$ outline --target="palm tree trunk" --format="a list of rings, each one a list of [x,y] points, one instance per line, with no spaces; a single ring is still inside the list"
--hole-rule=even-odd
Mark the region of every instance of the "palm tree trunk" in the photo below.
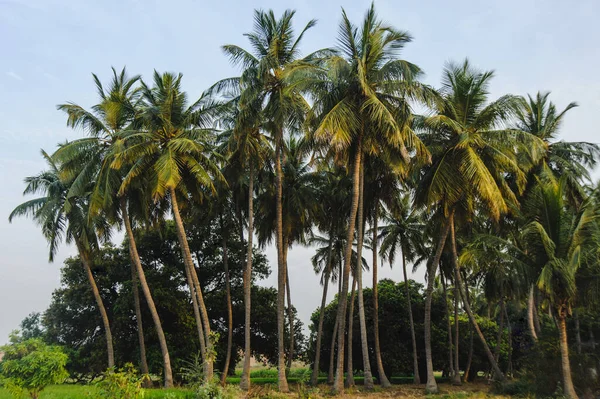
[[[132,288],[134,300],[134,308],[136,316],[136,322],[139,346],[140,354],[140,368],[141,372],[144,377],[143,386],[147,388],[151,387],[152,383],[149,377],[149,370],[147,361],[145,341],[144,335],[142,315],[140,301],[138,282],[138,276],[134,262],[131,262]]]
[[[453,353],[453,344],[452,329],[450,317],[450,313],[448,307],[447,291],[446,282],[445,278],[442,271],[441,264],[440,265],[440,279],[443,291],[444,307],[447,324],[448,348],[448,357],[449,377],[453,379],[455,372],[454,368]]]
[[[228,255],[227,242],[224,231],[222,231],[223,236],[222,239],[223,261],[225,276],[227,311],[228,332],[227,339],[227,348],[225,362],[222,375],[221,376],[221,385],[225,385],[228,374],[229,366],[231,358],[233,331],[233,316],[231,292],[230,273],[229,275]]]
[[[289,338],[289,346],[287,363],[286,368],[288,374],[291,369],[294,355],[294,341],[295,337],[294,324],[294,314],[292,310],[292,306],[290,286],[289,273],[287,263],[288,241],[287,236],[284,241],[284,253],[286,272],[286,291],[288,307]]]
[[[505,308],[504,299],[502,296],[499,301],[500,309],[498,329],[496,340],[496,344],[494,352],[494,357],[497,363],[499,361],[500,351],[501,346],[502,336],[504,325],[504,318]]]
[[[375,200],[373,222],[372,255],[373,253],[373,318],[374,334],[375,356],[378,372],[379,380],[382,387],[386,388],[391,386],[391,385],[385,373],[382,362],[379,336],[378,313],[378,265],[377,241],[378,219],[378,212],[379,204],[376,198]]]
[[[279,391],[285,393],[289,392],[288,382],[286,377],[285,360],[284,335],[285,331],[284,325],[285,321],[285,299],[286,271],[284,254],[283,231],[282,202],[282,193],[283,175],[281,161],[281,157],[283,141],[283,131],[282,129],[277,133],[276,144],[275,159],[276,181],[276,244],[277,250],[278,272],[277,309],[278,359],[278,387]]]
[[[413,363],[414,375],[413,384],[421,384],[420,377],[418,362],[418,355],[416,337],[413,316],[410,290],[407,277],[406,264],[406,259],[404,251],[402,251],[403,273],[406,294],[410,325],[413,355]]]
[[[315,358],[310,383],[313,387],[318,384],[319,366],[320,360],[321,344],[323,329],[324,315],[327,298],[328,289],[331,269],[333,244],[333,230],[332,228],[329,234],[328,255],[326,267],[323,284],[323,292],[319,315],[319,319],[315,350]]]
[[[429,394],[433,394],[438,393],[438,387],[434,375],[431,342],[431,307],[435,276],[435,272],[439,264],[441,256],[448,234],[449,228],[449,224],[445,223],[441,230],[434,257],[428,265],[427,276],[427,282],[425,306],[424,333],[426,359],[427,375],[427,379],[425,391]]]
[[[126,200],[123,196],[120,200],[121,211],[124,222],[129,243],[130,252],[130,256],[140,283],[144,296],[152,317],[159,342],[163,359],[164,377],[164,385],[167,389],[173,386],[173,382],[172,371],[169,353],[166,340],[161,321],[148,285],[138,252],[136,243],[127,210],[127,205]],[[137,283],[135,287],[137,291]],[[140,314],[140,322],[141,320],[141,312]],[[143,336],[139,339],[144,339]]]
[[[474,341],[473,330],[471,325],[469,322],[469,348],[466,366],[465,367],[465,371],[463,376],[463,380],[468,383],[469,379],[470,369],[471,368],[473,356],[473,352],[474,348],[473,349]],[[470,302],[470,297],[468,284],[465,284],[465,296],[461,299],[463,299],[463,307],[465,302]]]
[[[539,299],[537,293],[537,289],[534,288],[533,299],[534,297],[533,314],[533,319],[536,333],[539,334],[541,333],[541,329],[539,313],[538,314],[539,303]],[[548,308],[549,314],[550,317],[551,315],[551,307]]]
[[[347,238],[344,259],[344,264],[342,276],[342,288],[340,293],[337,313],[338,327],[338,354],[335,379],[333,388],[336,393],[340,393],[343,391],[344,375],[344,335],[346,327],[346,317],[348,289],[352,255],[355,225],[358,211],[358,207],[360,188],[360,175],[362,159],[362,137],[359,137],[354,162],[353,173],[352,171],[353,181],[352,198],[348,225]]]
[[[505,305],[504,311],[507,324],[508,334],[508,342],[509,346],[508,355],[508,361],[506,375],[507,377],[512,378],[513,376],[512,354],[513,352],[513,343],[512,328],[506,306]]]
[[[578,397],[575,391],[572,379],[567,338],[566,319],[566,310],[561,308],[558,312],[559,330],[560,340],[561,362],[563,378],[563,394],[569,398],[573,399],[577,399]]]
[[[338,328],[338,322],[337,317],[334,325],[331,343],[330,348],[330,358],[327,383],[331,385],[335,384],[334,383],[335,369],[335,352],[337,340]]]
[[[535,303],[534,296],[534,287],[535,286],[531,285],[528,298],[527,307],[528,312],[527,313],[528,324],[531,336],[537,342],[538,339],[535,326],[534,317],[535,317],[534,312]]]
[[[244,335],[245,344],[244,349],[244,358],[242,376],[240,382],[240,388],[246,391],[250,389],[250,372],[251,350],[251,291],[252,269],[252,262],[253,218],[253,186],[254,182],[253,169],[253,164],[250,162],[248,196],[248,238],[247,245],[246,264],[243,275],[244,306],[245,308]],[[240,233],[243,237],[243,226]]]
[[[358,238],[357,255],[356,276],[358,288],[358,304],[359,318],[363,363],[364,385],[365,389],[372,390],[374,387],[370,364],[367,335],[362,284],[362,251],[364,236],[364,169],[361,169],[360,184],[360,191],[358,217]]]
[[[453,385],[458,386],[462,384],[461,379],[460,373],[459,356],[459,322],[458,317],[459,297],[458,288],[456,284],[457,279],[455,275],[454,304],[454,325],[455,329],[454,338],[454,368],[455,372],[453,376],[452,383]],[[456,275],[456,269],[455,272]]]
[[[77,237],[75,240],[85,272],[91,287],[97,305],[100,312],[102,321],[105,331],[105,335],[107,347],[108,364],[108,368],[112,368],[115,366],[114,359],[114,353],[112,335],[110,327],[109,319],[93,275],[91,270],[92,262],[88,253],[84,248],[84,247]]]
[[[182,253],[185,265],[188,269],[193,283],[192,292],[196,295],[202,321],[202,325],[205,339],[206,354],[205,359],[205,381],[211,381],[213,374],[213,367],[214,355],[210,324],[202,293],[201,288],[192,258],[184,227],[179,210],[175,189],[171,187],[170,190],[171,203],[177,231],[178,238]]]
[[[574,314],[575,324],[576,342],[576,346],[577,354],[581,354],[582,349],[582,345],[580,327],[580,322],[577,311],[575,311]]]
[[[347,354],[347,370],[346,374],[345,387],[351,387],[355,386],[355,382],[353,372],[353,327],[356,292],[357,279],[353,278],[352,286],[351,291],[351,296],[348,313],[348,330],[347,347],[348,345]]]
[[[192,277],[188,268],[184,264],[184,269],[186,276],[186,280],[190,291],[193,309],[195,321],[196,321],[197,333],[198,333],[202,360],[206,359],[206,345],[205,338],[202,325],[202,321],[198,303],[197,298],[194,291],[195,291],[194,285]]]
[[[504,383],[505,377],[499,367],[475,318],[471,310],[469,302],[463,300],[465,308],[471,323],[483,346],[487,357],[497,378]],[[454,264],[456,280],[456,284],[460,295],[464,297],[462,290],[461,278],[457,255],[454,222],[454,213],[452,212],[449,217],[450,235],[452,255],[452,260]]]

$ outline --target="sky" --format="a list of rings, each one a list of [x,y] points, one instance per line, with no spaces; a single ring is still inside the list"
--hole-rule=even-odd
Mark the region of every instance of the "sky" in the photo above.
[[[131,74],[140,74],[149,81],[153,70],[184,73],[183,84],[191,99],[197,97],[216,80],[238,74],[220,50],[222,44],[248,45],[243,34],[252,30],[253,8],[272,9],[279,15],[288,8],[297,10],[295,21],[297,29],[314,17],[319,23],[305,35],[302,48],[304,53],[334,45],[342,7],[354,23],[359,24],[371,1],[290,0],[268,1],[212,1],[106,0],[99,2],[75,0],[0,0],[0,212],[0,344],[6,342],[9,334],[29,312],[46,310],[53,290],[59,286],[61,261],[76,252],[73,247],[62,246],[53,264],[48,264],[48,247],[37,226],[25,218],[8,223],[9,212],[23,200],[24,178],[44,169],[40,148],[52,152],[59,142],[80,137],[81,133],[67,128],[65,115],[56,110],[56,104],[73,101],[87,108],[97,101],[91,73],[97,73],[103,82],[109,79],[111,65],[118,69],[126,66]],[[491,87],[491,98],[509,93],[522,95],[552,90],[551,99],[560,109],[575,100],[581,106],[569,112],[562,129],[562,139],[599,142],[600,110],[600,82],[597,78],[600,55],[598,47],[600,4],[597,0],[567,2],[562,0],[442,1],[418,1],[376,0],[376,9],[384,21],[413,35],[414,41],[407,46],[401,57],[420,66],[426,73],[424,82],[438,86],[444,64],[450,60],[461,61],[467,56],[477,68],[496,71]],[[295,246],[289,254],[292,299],[304,324],[321,301],[320,286],[310,264],[313,249]],[[400,280],[402,268],[385,265],[380,270],[379,276]],[[266,248],[271,267],[276,267],[275,249]],[[264,285],[276,285],[276,276],[274,272]],[[365,286],[371,286],[371,273],[364,273]],[[418,270],[413,278],[423,281],[423,272]]]

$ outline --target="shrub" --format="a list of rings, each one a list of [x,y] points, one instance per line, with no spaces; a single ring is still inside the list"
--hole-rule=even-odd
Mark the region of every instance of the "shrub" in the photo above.
[[[213,382],[199,386],[196,392],[196,399],[232,399],[236,398],[236,389],[230,386],[222,387],[217,381],[213,381]]]
[[[0,365],[0,379],[2,383],[13,396],[18,397],[26,394],[33,398],[38,398],[40,393],[47,385],[61,383],[69,376],[65,368],[68,358],[59,347],[46,345],[41,339],[29,339],[22,342],[15,339],[12,343],[1,348],[5,355]]]
[[[109,399],[140,399],[144,397],[144,391],[142,387],[142,384],[146,376],[139,376],[133,365],[131,363],[127,363],[124,367],[115,371],[114,369],[110,369],[104,374],[104,379],[97,384],[99,389],[98,393],[100,398]]]

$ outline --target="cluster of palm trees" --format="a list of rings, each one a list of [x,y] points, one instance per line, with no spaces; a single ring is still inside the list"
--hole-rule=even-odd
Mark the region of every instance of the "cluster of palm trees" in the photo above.
[[[222,49],[241,74],[219,81],[191,104],[181,86],[182,75],[155,72],[151,87],[139,77],[115,72],[107,90],[94,74],[100,102],[89,111],[71,102],[57,107],[66,113],[68,126],[84,130],[86,137],[61,144],[54,154],[44,154],[50,169],[27,180],[26,193],[42,193],[42,197],[21,204],[10,216],[29,215],[39,224],[50,243],[50,259],[63,238],[76,244],[104,322],[109,367],[115,366],[109,321],[91,271],[94,253],[115,228],[125,227],[133,273],[150,308],[163,355],[165,387],[173,384],[168,347],[135,243],[135,230],[149,228],[170,211],[177,229],[207,380],[213,378],[214,341],[198,275],[187,241],[185,221],[197,211],[218,213],[225,207],[235,207],[242,238],[246,226],[247,262],[244,272],[245,345],[241,388],[250,387],[250,295],[253,238],[263,245],[274,240],[277,250],[278,390],[288,392],[286,370],[292,361],[293,341],[285,364],[285,303],[291,306],[287,250],[296,243],[318,245],[313,264],[322,277],[324,308],[330,283],[338,282],[338,305],[331,362],[336,393],[344,389],[345,352],[356,293],[357,297],[366,387],[373,387],[362,292],[363,248],[370,244],[373,269],[375,358],[379,383],[388,386],[378,341],[377,268],[381,258],[393,263],[400,253],[405,281],[407,264],[427,263],[427,278],[424,332],[427,368],[427,392],[437,392],[431,349],[431,305],[437,270],[443,283],[453,285],[456,315],[461,303],[475,333],[482,341],[495,379],[506,379],[478,326],[465,279],[469,273],[481,276],[489,302],[526,301],[531,309],[531,336],[536,337],[534,308],[548,305],[559,322],[565,394],[576,397],[570,375],[565,319],[582,293],[577,280],[582,270],[592,270],[598,264],[598,195],[587,185],[600,150],[594,144],[557,141],[558,129],[565,114],[575,103],[559,113],[544,93],[527,99],[509,94],[491,101],[488,89],[494,72],[480,72],[467,61],[447,64],[439,90],[423,84],[421,68],[400,58],[400,53],[413,37],[379,20],[372,5],[359,26],[352,23],[343,11],[336,48],[319,50],[302,57],[299,50],[303,35],[317,23],[311,20],[297,35],[293,28],[293,10],[277,18],[272,11],[255,11],[253,32],[246,34],[251,50],[228,44]],[[321,311],[311,381],[317,383],[323,322]],[[454,382],[461,383],[458,360],[458,324],[456,320],[454,354],[450,353]],[[417,343],[410,307],[415,382],[419,383]],[[422,115],[415,114],[415,107],[427,109]]]

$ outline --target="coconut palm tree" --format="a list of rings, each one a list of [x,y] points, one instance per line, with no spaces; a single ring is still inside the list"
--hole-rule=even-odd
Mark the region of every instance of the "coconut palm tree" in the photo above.
[[[580,200],[584,195],[583,184],[591,182],[589,172],[595,166],[600,153],[600,149],[597,144],[586,142],[571,142],[558,139],[563,121],[568,111],[578,106],[576,102],[571,102],[560,113],[549,99],[550,92],[543,93],[538,92],[535,98],[528,94],[527,99],[523,99],[517,114],[516,128],[534,135],[542,140],[547,145],[543,156],[536,161],[527,157],[526,161],[531,162],[534,166],[529,175],[542,177],[547,171],[558,177],[566,175],[568,186],[571,191],[571,196]],[[530,179],[531,184],[535,183],[536,179]],[[527,152],[522,155],[527,156]]]
[[[60,165],[55,162],[43,149],[42,154],[48,166],[48,170],[44,171],[39,174],[25,179],[26,187],[23,195],[38,194],[42,196],[25,202],[16,207],[9,216],[9,223],[17,216],[26,216],[32,218],[42,229],[43,234],[49,243],[49,262],[53,261],[59,245],[63,238],[66,243],[75,243],[86,275],[89,282],[100,313],[105,333],[107,349],[108,368],[114,367],[114,353],[112,335],[108,315],[93,275],[93,252],[99,248],[97,231],[105,235],[103,239],[108,239],[110,230],[105,220],[98,217],[90,218],[88,214],[89,204],[89,199],[85,197],[68,196],[72,182],[61,179]]]
[[[315,357],[311,379],[311,385],[316,385],[318,381],[321,343],[323,328],[324,310],[326,303],[329,281],[334,282],[339,280],[339,267],[343,262],[343,251],[340,252],[343,239],[343,234],[349,209],[348,192],[351,185],[345,170],[341,167],[329,166],[320,175],[318,191],[318,212],[315,219],[320,230],[327,231],[328,237],[323,237],[313,234],[310,238],[308,243],[312,246],[319,246],[312,260],[313,266],[316,273],[321,273],[321,283],[323,287],[323,292],[319,316],[315,350]]]
[[[124,132],[135,128],[139,91],[135,86],[140,80],[140,76],[128,77],[125,68],[119,73],[113,68],[113,78],[108,88],[104,88],[97,76],[93,74],[100,101],[89,111],[74,103],[61,104],[57,108],[68,115],[67,126],[81,129],[89,136],[64,144],[52,156],[63,163],[63,174],[73,175],[73,181],[68,196],[82,195],[90,181],[94,182],[90,203],[92,215],[101,211],[114,216],[119,213],[125,227],[132,267],[132,276],[135,308],[141,356],[142,373],[148,374],[141,314],[139,294],[137,283],[140,283],[156,329],[163,358],[164,378],[165,387],[174,386],[169,352],[161,321],[147,283],[135,240],[129,208],[148,209],[147,205],[135,206],[134,201],[144,199],[144,194],[140,195],[139,187],[117,196],[123,177],[122,170],[111,167],[116,153],[122,149]]]
[[[254,232],[254,190],[255,170],[260,170],[270,154],[270,144],[261,129],[260,104],[241,103],[241,97],[245,95],[243,91],[247,84],[243,79],[239,77],[238,86],[226,93],[233,98],[223,108],[218,119],[223,131],[218,135],[221,146],[220,153],[224,154],[228,161],[224,171],[233,197],[240,227],[240,240],[244,241],[243,227],[245,222],[241,208],[242,204],[247,203],[247,225],[248,233],[246,263],[243,276],[245,316],[244,326],[245,336],[243,368],[240,384],[241,389],[246,390],[250,389],[251,331],[251,292],[252,270],[252,247]]]
[[[508,119],[517,112],[520,102],[518,97],[507,95],[488,103],[488,86],[494,72],[482,72],[474,69],[466,59],[462,64],[448,64],[444,71],[441,92],[443,100],[436,106],[433,114],[422,119],[418,124],[424,131],[422,138],[428,144],[433,156],[433,163],[424,169],[417,191],[416,202],[431,208],[438,207],[444,219],[442,233],[437,244],[437,249],[430,266],[437,266],[447,236],[455,268],[457,283],[461,292],[461,276],[457,259],[455,224],[467,222],[475,212],[475,206],[495,220],[509,211],[509,205],[516,205],[518,193],[523,191],[526,181],[526,174],[516,154],[528,152],[533,159],[538,159],[544,147],[543,142],[531,134],[507,127]],[[483,344],[487,357],[498,378],[505,379],[478,326],[468,301],[463,301],[471,323]],[[427,391],[436,393],[437,389],[433,374],[430,344],[430,334],[426,319],[425,332],[428,373]],[[506,175],[511,175],[515,188],[510,188]],[[434,269],[428,278],[433,279],[435,274]]]
[[[274,166],[276,178],[276,192],[275,203],[277,220],[275,241],[277,246],[278,262],[278,371],[278,386],[280,391],[285,392],[289,390],[285,373],[284,328],[284,310],[286,278],[284,236],[283,238],[282,187],[283,174],[281,163],[283,152],[285,130],[295,130],[310,106],[289,81],[288,72],[294,64],[307,65],[318,53],[313,54],[303,58],[299,57],[299,47],[305,32],[317,23],[311,19],[296,37],[293,27],[293,19],[295,11],[288,10],[278,19],[272,10],[266,11],[256,10],[254,16],[254,31],[246,35],[254,51],[248,51],[236,45],[226,45],[222,48],[234,64],[242,66],[245,70],[244,76],[252,76],[251,83],[245,93],[242,102],[263,104],[264,129],[270,134],[275,147]],[[237,85],[238,79],[223,80],[219,86]]]
[[[296,243],[305,244],[308,236],[312,233],[312,226],[318,211],[318,197],[319,177],[318,173],[312,171],[306,159],[306,148],[304,141],[290,137],[285,144],[284,150],[285,156],[283,164],[282,198],[283,234],[285,267],[287,276],[287,251]],[[263,246],[270,242],[276,233],[277,210],[272,207],[273,200],[276,196],[276,184],[272,184],[276,178],[271,171],[265,170],[262,177],[263,185],[257,198],[256,227],[259,244]],[[289,277],[286,277],[286,284],[284,288],[287,292],[288,312],[290,331],[293,331],[293,317]],[[287,368],[291,366],[294,344],[293,338],[290,334],[289,348],[287,359]]]
[[[577,398],[572,380],[568,349],[566,320],[569,315],[577,295],[576,277],[581,268],[598,265],[597,249],[600,244],[597,221],[600,215],[590,200],[577,207],[570,206],[567,197],[568,177],[564,176],[558,180],[550,181],[537,187],[534,193],[524,206],[530,221],[523,230],[528,256],[535,260],[536,264],[543,265],[537,279],[537,285],[549,307],[551,307],[558,320],[559,339],[563,380],[563,393],[570,398]]]
[[[411,199],[409,195],[405,195],[397,199],[395,204],[389,208],[389,212],[384,215],[383,220],[385,225],[378,228],[378,240],[381,240],[381,247],[379,251],[382,257],[388,261],[391,267],[395,262],[397,253],[400,252],[401,256],[403,274],[407,298],[408,311],[410,324],[413,355],[413,370],[414,376],[413,383],[420,384],[417,347],[410,293],[407,276],[407,261],[417,265],[425,253],[426,237],[424,233],[425,225],[422,212],[411,208]]]
[[[392,206],[401,194],[400,186],[407,173],[406,166],[402,159],[395,159],[386,151],[382,157],[367,156],[364,161],[365,179],[364,200],[369,222],[371,226],[371,232],[372,237],[370,241],[373,259],[373,326],[375,361],[377,368],[378,378],[382,387],[390,387],[391,385],[385,373],[381,356],[379,337],[379,312],[378,289],[378,224],[380,217],[380,210],[383,205]]]
[[[116,169],[129,165],[119,189],[119,195],[125,194],[130,186],[143,180],[152,198],[156,201],[169,198],[187,275],[189,279],[191,293],[196,299],[201,318],[198,328],[202,329],[206,354],[204,357],[206,382],[212,380],[212,365],[214,360],[213,345],[214,338],[211,333],[210,322],[205,306],[200,284],[191,254],[180,210],[180,198],[182,207],[188,199],[201,202],[208,192],[215,192],[214,181],[224,180],[218,166],[207,152],[207,144],[213,137],[212,131],[206,127],[211,123],[211,116],[218,108],[205,96],[188,106],[187,94],[181,88],[182,75],[167,73],[160,74],[155,70],[152,88],[142,82],[142,100],[140,116],[143,129],[124,136],[123,150],[116,154],[111,166]]]
[[[347,163],[353,182],[352,198],[347,235],[347,244],[337,316],[338,334],[338,355],[334,390],[340,393],[343,389],[344,340],[345,335],[352,243],[354,236],[359,204],[361,166],[364,152],[375,155],[389,148],[403,155],[404,161],[408,162],[408,148],[415,151],[418,157],[425,157],[427,152],[410,128],[411,111],[407,99],[423,98],[423,87],[415,82],[421,71],[417,66],[398,58],[398,52],[412,39],[409,34],[382,23],[378,18],[373,4],[366,13],[361,30],[352,24],[343,10],[337,49],[340,54],[330,58],[320,70],[303,76],[303,84],[312,91],[314,102],[311,121],[314,125],[314,140],[337,152]]]

